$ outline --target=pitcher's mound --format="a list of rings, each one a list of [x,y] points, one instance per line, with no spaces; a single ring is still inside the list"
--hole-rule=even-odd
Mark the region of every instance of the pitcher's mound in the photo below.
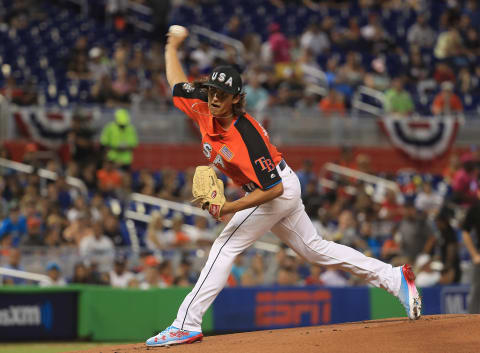
[[[337,353],[358,353],[362,352],[375,353],[399,353],[422,352],[469,353],[480,352],[480,315],[453,315],[445,315],[425,316],[416,321],[400,318],[358,322],[324,326],[262,331],[205,337],[202,342],[193,344],[164,347],[148,348],[143,344],[117,345],[109,347],[104,346],[81,352],[98,353],[128,353],[132,352],[165,353],[253,353],[257,352],[266,353],[318,353],[322,352]]]

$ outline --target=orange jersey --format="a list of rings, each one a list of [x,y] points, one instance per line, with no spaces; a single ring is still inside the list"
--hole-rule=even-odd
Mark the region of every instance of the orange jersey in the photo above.
[[[246,113],[236,118],[228,130],[224,130],[210,112],[208,106],[208,99],[207,92],[189,83],[178,83],[173,90],[173,101],[175,106],[181,110],[197,123],[201,132],[203,153],[208,160],[240,186],[246,185],[248,189],[253,189],[251,183],[262,189],[267,189],[279,183],[281,179],[276,169],[276,165],[282,160],[282,156],[270,142],[267,132],[253,117]]]

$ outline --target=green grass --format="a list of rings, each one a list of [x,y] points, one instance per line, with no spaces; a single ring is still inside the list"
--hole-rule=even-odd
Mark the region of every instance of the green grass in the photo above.
[[[82,342],[64,343],[66,342],[54,343],[46,342],[44,343],[4,343],[0,344],[0,353],[54,353],[67,352],[90,349],[99,346],[104,345],[127,344],[117,342],[109,343],[87,342]]]

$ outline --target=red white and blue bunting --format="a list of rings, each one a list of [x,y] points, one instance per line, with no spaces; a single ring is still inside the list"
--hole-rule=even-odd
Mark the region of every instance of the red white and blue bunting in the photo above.
[[[48,148],[57,148],[61,145],[66,142],[68,132],[70,131],[72,122],[72,112],[64,110],[60,112],[55,112],[47,111],[40,108],[34,107],[32,108],[22,108],[14,111],[13,115],[18,131],[22,137],[25,137],[34,141]]]
[[[455,140],[459,125],[458,119],[453,117],[412,118],[407,117],[385,116],[379,119],[380,126],[389,138],[394,147],[405,153],[413,159],[425,161],[432,160],[442,155],[447,152]]]

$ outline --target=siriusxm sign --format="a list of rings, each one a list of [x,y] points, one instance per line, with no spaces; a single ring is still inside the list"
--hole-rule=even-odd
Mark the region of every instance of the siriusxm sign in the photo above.
[[[0,327],[27,326],[43,326],[46,330],[51,330],[53,323],[53,309],[50,301],[47,301],[40,305],[11,305],[5,308],[0,308]]]
[[[29,291],[24,290],[15,292],[10,289],[2,291],[0,286],[0,341],[32,340],[47,339],[67,339],[76,337],[77,330],[78,306],[78,297],[77,292],[64,290],[57,292],[49,290],[45,291],[41,289],[33,289]]]

